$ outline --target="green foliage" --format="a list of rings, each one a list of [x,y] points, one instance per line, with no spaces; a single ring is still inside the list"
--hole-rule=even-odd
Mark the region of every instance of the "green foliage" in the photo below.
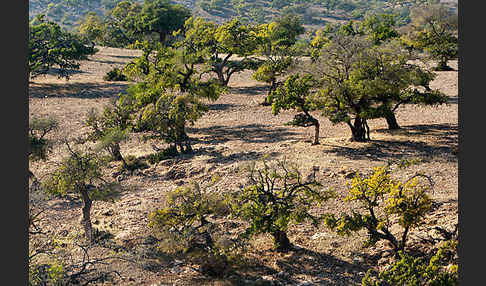
[[[137,19],[137,28],[145,34],[157,33],[159,36],[158,42],[164,43],[167,35],[182,28],[186,20],[191,16],[191,11],[181,5],[170,4],[168,0],[145,0],[143,7]]]
[[[145,161],[141,158],[137,158],[137,157],[133,155],[129,155],[124,158],[124,160],[126,164],[121,166],[117,171],[117,172],[128,171],[132,171],[141,169],[145,169],[149,167]]]
[[[118,47],[125,47],[136,42],[143,39],[143,33],[138,28],[138,17],[142,10],[142,6],[140,3],[128,1],[119,1],[115,7],[111,10],[109,10],[103,22],[103,35],[102,44],[103,46]]]
[[[316,64],[312,65],[313,72],[317,81],[319,82],[319,91],[315,101],[318,109],[334,123],[344,122],[350,127],[352,135],[351,140],[361,142],[369,139],[369,129],[366,120],[374,117],[373,108],[375,108],[372,97],[368,94],[366,85],[362,78],[353,75],[359,71],[361,64],[367,56],[371,43],[362,37],[336,33],[330,40],[326,40],[320,50],[319,57],[315,60]]]
[[[402,251],[399,252],[400,259],[397,261],[388,269],[378,273],[378,277],[372,277],[371,271],[368,271],[362,281],[362,286],[408,285],[413,285],[417,286],[426,285],[437,286],[441,285],[448,286],[453,286],[458,285],[458,264],[453,262],[453,257],[457,250],[458,241],[454,240],[450,240],[444,242],[433,256],[428,261],[421,257],[415,258]]]
[[[93,154],[88,153],[84,154],[78,151],[72,151],[71,155],[63,160],[61,164],[44,183],[45,190],[49,193],[55,195],[65,195],[69,193],[78,194],[85,191],[90,193],[90,198],[111,200],[113,195],[115,194],[114,184],[106,182],[103,178],[102,169],[104,162]],[[108,196],[103,196],[104,193]]]
[[[388,39],[395,38],[399,36],[399,34],[395,27],[396,27],[396,19],[395,15],[389,14],[375,14],[366,16],[360,24],[359,31],[369,36],[370,40],[375,44],[379,44]]]
[[[410,230],[421,225],[425,217],[432,209],[432,201],[426,192],[433,186],[430,178],[421,174],[415,175],[403,183],[392,179],[386,167],[377,167],[370,176],[362,178],[359,174],[353,178],[351,184],[347,184],[349,188],[348,193],[343,202],[355,201],[359,203],[359,210],[353,210],[351,214],[343,214],[337,218],[334,214],[327,214],[324,220],[326,225],[341,235],[349,235],[362,229],[366,229],[368,233],[368,239],[364,246],[370,246],[381,240],[386,240],[391,243],[397,256],[399,250],[404,250]],[[403,230],[399,236],[390,232],[395,221]],[[418,178],[427,178],[428,182],[421,182]]]
[[[294,62],[295,51],[293,47],[297,40],[297,36],[304,32],[304,28],[299,18],[291,15],[286,16],[268,24],[263,24],[255,27],[255,35],[257,39],[257,47],[256,54],[264,57],[264,61],[257,70],[253,73],[252,77],[256,80],[265,82],[271,84],[268,95],[276,89],[279,77],[287,72]]]
[[[42,184],[44,190],[50,194],[63,196],[69,193],[79,196],[83,202],[83,206],[82,210],[83,216],[81,223],[84,227],[86,237],[89,242],[94,242],[96,237],[91,224],[91,220],[90,216],[92,201],[98,200],[113,201],[119,194],[118,185],[114,183],[108,182],[103,179],[102,168],[106,163],[93,154],[73,151],[67,143],[70,155],[64,159],[60,165]]]
[[[104,28],[103,21],[102,17],[98,15],[94,12],[90,12],[85,15],[83,19],[81,19],[78,28],[80,35],[86,38],[90,41],[99,44],[103,44]]]
[[[458,36],[457,27],[458,23],[457,14],[452,12],[448,8],[441,5],[427,5],[422,7],[418,7],[412,10],[411,16],[412,20],[408,32],[402,36],[404,44],[409,47],[423,50],[428,54],[431,59],[439,61],[436,70],[450,70],[447,64],[448,61],[457,57],[458,53]]]
[[[215,222],[216,219],[224,217],[228,215],[230,210],[223,197],[217,192],[211,191],[211,187],[213,187],[218,180],[214,177],[213,180],[209,185],[202,187],[196,183],[177,188],[167,194],[166,207],[154,210],[149,216],[149,225],[160,238],[159,245],[165,252],[182,255],[194,263],[201,264],[202,271],[206,274],[213,276],[222,276],[228,267],[228,263],[226,255],[235,245],[228,238],[224,238],[224,234],[220,224]]]
[[[29,75],[32,79],[42,74],[47,74],[53,66],[58,68],[55,72],[61,78],[69,79],[72,70],[79,69],[79,61],[87,59],[87,56],[93,54],[97,51],[92,47],[87,46],[75,35],[65,31],[57,24],[46,20],[44,15],[39,15],[35,20],[39,23],[29,25]]]
[[[94,108],[90,109],[87,116],[86,123],[90,131],[87,138],[87,141],[98,142],[97,148],[107,150],[114,160],[122,161],[126,164],[120,152],[120,143],[124,141],[128,138],[128,133],[131,129],[131,119],[132,107],[119,101],[109,105],[105,106],[103,112],[99,115]]]
[[[139,131],[149,131],[153,133],[150,137],[162,139],[180,149],[183,153],[192,151],[189,139],[185,130],[187,124],[192,124],[207,110],[207,106],[202,102],[203,99],[216,100],[224,90],[215,79],[203,80],[201,75],[205,72],[195,67],[200,64],[207,54],[206,45],[192,45],[193,40],[187,39],[175,44],[177,48],[164,47],[160,46],[154,50],[149,44],[144,44],[144,55],[138,60],[126,67],[126,74],[133,78],[138,77],[140,81],[128,89],[128,94],[122,97],[133,105],[138,116],[136,124]]]
[[[313,144],[319,144],[319,122],[309,112],[316,108],[312,101],[311,88],[316,85],[314,78],[308,74],[301,76],[297,72],[297,74],[289,76],[283,85],[278,87],[270,96],[270,100],[272,103],[272,114],[277,115],[282,110],[294,109],[303,112],[303,114],[294,118],[294,120],[289,123],[298,126],[315,126],[315,136]]]
[[[435,105],[447,102],[447,97],[437,89],[433,91],[429,86],[431,81],[435,78],[435,74],[416,64],[410,63],[411,55],[399,47],[398,42],[388,42],[381,45],[370,48],[360,62],[359,66],[353,74],[354,78],[370,98],[379,105],[367,110],[370,118],[383,117],[387,119],[389,129],[397,129],[399,127],[394,114],[399,107],[404,104],[414,104]]]
[[[156,164],[161,161],[171,158],[172,158],[178,155],[177,149],[173,146],[170,146],[158,152],[153,154],[149,154],[147,157],[147,161],[148,160],[150,164]]]
[[[319,217],[312,214],[310,210],[312,206],[319,205],[328,199],[333,195],[332,191],[320,191],[321,184],[314,179],[304,181],[300,173],[295,166],[291,166],[282,160],[273,165],[269,164],[264,158],[261,168],[257,168],[256,164],[251,165],[247,168],[249,181],[247,186],[235,194],[232,203],[233,215],[248,221],[250,225],[242,236],[245,237],[262,233],[267,233],[273,235],[275,250],[285,252],[289,250],[291,246],[290,242],[287,237],[286,232],[290,224],[297,224],[307,221],[311,221],[313,225],[317,226],[320,221]]]
[[[106,81],[126,81],[129,79],[123,74],[122,70],[116,67],[114,68],[108,72],[107,73],[103,78]]]
[[[35,116],[32,116],[29,121],[29,160],[35,161],[40,160],[46,160],[48,152],[52,149],[52,145],[51,141],[45,138],[46,135],[56,129],[58,125],[58,123],[56,119],[52,117],[46,118],[39,118]]]
[[[60,286],[65,285],[65,278],[66,274],[62,264],[56,261],[52,261],[52,262],[45,264],[29,263],[29,286]]]

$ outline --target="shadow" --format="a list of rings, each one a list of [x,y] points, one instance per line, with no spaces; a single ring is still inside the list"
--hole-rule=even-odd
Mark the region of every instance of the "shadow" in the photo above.
[[[234,108],[235,108],[239,105],[231,104],[210,104],[208,107],[209,110],[217,111],[221,111],[228,110]]]
[[[96,62],[106,64],[112,65],[114,64],[119,65],[123,65],[126,63],[123,61],[116,61],[102,60],[96,59],[92,59],[89,61]]]
[[[406,139],[400,140],[372,140],[366,143],[361,147],[353,148],[355,147],[338,146],[324,143],[320,143],[334,148],[324,152],[334,153],[339,156],[342,156],[353,160],[368,159],[379,161],[387,161],[391,159],[399,159],[412,156],[425,157],[431,157],[442,156],[448,161],[453,162],[457,162],[457,155],[455,151],[458,143],[458,125],[436,124],[431,125],[413,125],[404,127],[398,130],[391,130],[383,129],[375,130],[375,132],[392,134],[397,135],[403,135],[411,139],[419,139],[422,137],[426,137],[430,143],[421,141],[414,141]]]
[[[242,265],[234,267],[229,275],[224,278],[216,278],[202,277],[199,275],[188,280],[189,285],[298,285],[303,282],[295,277],[306,275],[306,280],[312,280],[312,285],[360,285],[362,277],[359,272],[366,272],[367,268],[366,265],[352,264],[332,256],[306,249],[300,248],[290,251],[276,260],[275,268],[267,266],[255,259],[246,259]],[[266,251],[258,257],[263,257],[268,256],[275,257],[275,253],[271,251]]]
[[[126,59],[134,59],[139,57],[137,56],[133,56],[117,55],[109,55],[112,57]]]
[[[313,285],[355,285],[361,283],[362,277],[359,273],[364,272],[369,268],[369,265],[354,263],[350,263],[337,258],[331,255],[326,254],[299,247],[295,250],[289,252],[291,256],[285,256],[277,261],[276,263],[281,270],[293,274],[288,280],[293,283],[298,284],[300,281],[295,280],[292,276],[303,275],[312,277]]]
[[[61,72],[62,69],[62,73],[66,73],[70,76],[77,74],[88,73],[79,69],[63,69],[51,67],[46,73],[46,75],[56,76],[57,77]]]
[[[29,85],[29,97],[37,98],[54,97],[90,98],[102,98],[113,97],[126,90],[127,84],[125,83],[88,83],[68,82],[66,83],[34,83]]]
[[[267,153],[251,151],[247,152],[243,152],[233,153],[227,156],[218,151],[214,151],[214,147],[205,147],[207,148],[202,147],[194,151],[193,156],[208,156],[212,157],[205,162],[210,163],[216,163],[220,164],[223,163],[230,164],[234,162],[238,162],[253,161],[260,159],[264,155],[271,157],[275,157],[279,155],[279,152],[273,152]]]
[[[231,87],[230,90],[232,94],[239,95],[262,95],[262,94],[266,95],[269,87],[267,86],[251,86],[247,87]]]
[[[288,129],[278,127],[269,129],[268,126],[260,124],[250,124],[246,125],[240,125],[231,127],[227,126],[214,126],[203,128],[188,128],[189,133],[198,134],[208,135],[202,138],[193,139],[198,143],[213,144],[223,143],[235,140],[241,140],[247,143],[271,143],[285,140],[298,139],[299,134]]]

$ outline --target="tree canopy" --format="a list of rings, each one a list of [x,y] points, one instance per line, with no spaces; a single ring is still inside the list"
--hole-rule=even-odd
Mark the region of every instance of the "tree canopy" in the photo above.
[[[46,74],[50,71],[56,73],[59,77],[68,79],[73,71],[79,68],[79,61],[87,59],[87,56],[95,53],[96,49],[92,46],[87,45],[77,36],[71,33],[64,31],[56,22],[47,21],[44,15],[38,15],[35,20],[34,24],[29,24],[29,74],[32,79],[42,74]],[[52,70],[55,66],[56,70]]]

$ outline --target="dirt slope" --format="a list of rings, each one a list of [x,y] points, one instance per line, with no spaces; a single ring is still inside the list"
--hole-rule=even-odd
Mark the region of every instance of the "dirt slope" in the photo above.
[[[371,167],[403,159],[420,159],[418,163],[405,170],[397,169],[395,175],[403,179],[420,170],[434,178],[435,188],[432,196],[439,204],[428,220],[450,229],[457,221],[458,175],[457,160],[458,118],[457,62],[450,62],[455,71],[439,72],[431,88],[439,88],[451,98],[449,103],[436,107],[404,106],[399,109],[397,117],[401,130],[391,132],[386,129],[386,120],[373,120],[369,122],[372,141],[367,143],[349,142],[350,132],[345,124],[334,125],[327,119],[316,114],[320,122],[320,145],[311,146],[312,128],[294,128],[283,124],[292,119],[294,112],[285,112],[273,117],[270,107],[261,106],[267,87],[251,79],[251,72],[236,73],[230,81],[230,92],[211,104],[210,111],[188,130],[194,141],[194,154],[162,162],[145,170],[120,179],[125,188],[121,198],[115,202],[94,202],[93,217],[96,227],[107,230],[114,235],[110,243],[130,248],[130,244],[146,238],[147,213],[164,202],[164,194],[175,187],[192,180],[207,181],[217,172],[223,178],[216,188],[223,191],[239,186],[243,181],[238,171],[243,165],[264,155],[287,159],[298,164],[304,174],[310,173],[313,166],[319,166],[318,178],[345,196],[345,176],[352,171],[367,173]],[[317,285],[359,285],[363,274],[369,267],[386,263],[386,257],[381,258],[383,245],[364,250],[360,248],[361,236],[357,235],[347,238],[339,237],[322,226],[316,229],[309,225],[293,226],[289,232],[291,241],[303,248],[283,256],[269,251],[271,244],[269,238],[264,236],[255,240],[254,250],[250,255],[258,266],[251,272],[255,278],[284,271],[290,275],[286,281],[293,284],[306,280]],[[74,138],[87,131],[82,122],[90,108],[100,108],[127,87],[127,83],[103,81],[102,76],[113,67],[122,65],[140,53],[136,51],[100,47],[100,52],[81,65],[81,70],[67,82],[51,76],[40,77],[30,83],[29,113],[40,116],[53,115],[60,121],[60,128],[52,134],[51,139]],[[212,282],[187,265],[175,266],[170,258],[164,262],[147,258],[139,248],[132,248],[138,264],[114,260],[109,266],[119,271],[123,276],[115,285],[160,285],[167,280],[178,281],[179,285],[230,285],[223,282]],[[66,240],[80,233],[80,202],[63,199],[49,201],[45,227]],[[65,147],[58,141],[48,161],[31,163],[29,167],[40,178],[46,175],[66,153]],[[140,156],[153,153],[151,142],[142,143],[134,134],[131,139],[122,145],[122,154]],[[339,202],[330,202],[323,205],[319,212],[347,210]],[[93,255],[105,255],[111,251],[110,247],[99,245],[93,251]]]

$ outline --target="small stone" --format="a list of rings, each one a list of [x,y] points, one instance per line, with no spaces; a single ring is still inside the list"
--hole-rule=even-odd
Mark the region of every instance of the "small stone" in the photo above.
[[[364,261],[365,260],[361,257],[354,257],[353,260],[354,263],[363,263]]]
[[[109,209],[105,211],[101,214],[105,216],[110,216],[114,215],[114,213],[113,209]]]
[[[310,286],[314,285],[312,282],[308,281],[304,281],[296,285],[301,286]]]

